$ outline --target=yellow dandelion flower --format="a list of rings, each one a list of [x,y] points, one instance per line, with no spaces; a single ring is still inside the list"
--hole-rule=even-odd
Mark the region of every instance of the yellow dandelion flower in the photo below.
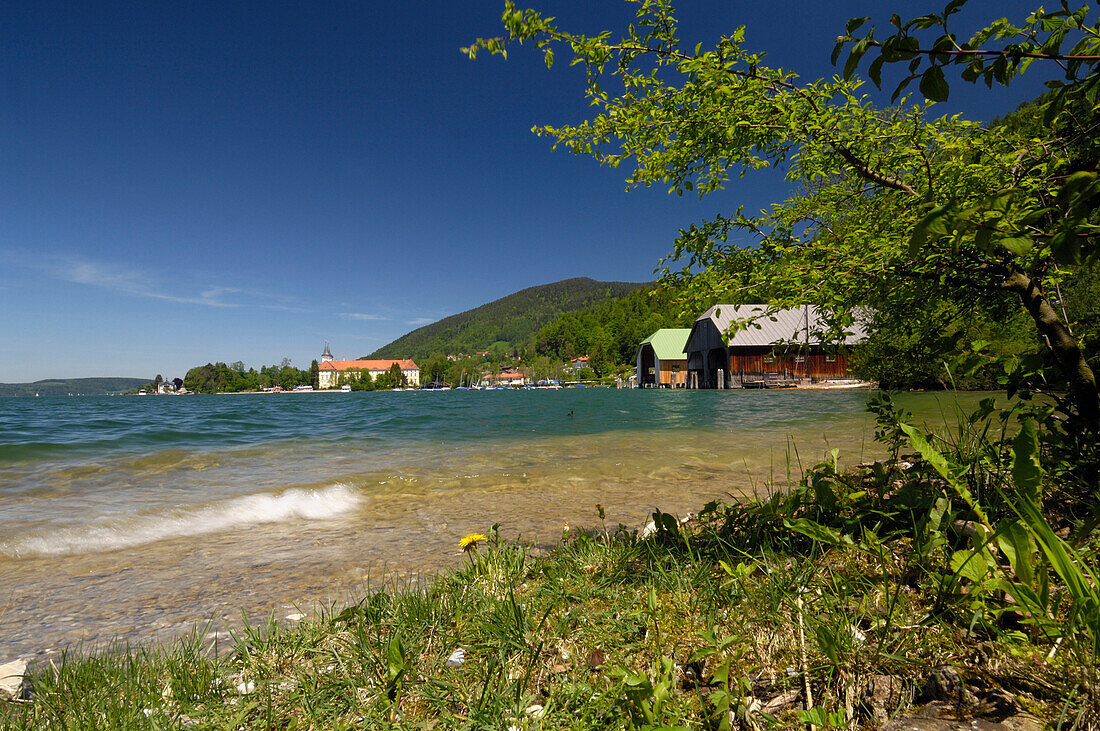
[[[476,546],[476,544],[487,539],[485,535],[477,533],[472,533],[461,539],[459,543],[462,548],[467,551]]]

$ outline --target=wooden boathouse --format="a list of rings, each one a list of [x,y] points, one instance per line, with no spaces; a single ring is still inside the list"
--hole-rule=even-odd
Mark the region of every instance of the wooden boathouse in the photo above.
[[[855,345],[867,337],[864,328],[857,323],[838,341],[822,342],[818,333],[824,329],[817,308],[809,305],[794,308],[772,309],[765,305],[714,305],[696,319],[685,345],[688,388],[761,388],[792,387],[802,383],[851,378],[845,346]]]
[[[641,388],[685,388],[687,384],[687,362],[684,350],[691,328],[667,328],[658,330],[642,341],[637,351],[636,360],[637,385]]]

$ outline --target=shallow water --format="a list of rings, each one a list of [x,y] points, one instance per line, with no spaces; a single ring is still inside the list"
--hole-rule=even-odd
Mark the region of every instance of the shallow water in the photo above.
[[[630,391],[566,389],[561,391],[336,393],[157,397],[0,399],[0,658],[39,655],[74,643],[101,644],[115,638],[138,642],[182,633],[198,622],[232,623],[241,617],[357,597],[369,583],[433,570],[461,562],[458,539],[500,523],[503,535],[552,546],[565,525],[595,526],[597,502],[605,506],[608,525],[640,526],[655,507],[681,515],[713,499],[737,500],[839,448],[842,463],[852,464],[877,455],[866,391]],[[915,394],[901,400],[920,420],[935,424],[954,409],[954,395]],[[965,406],[981,396],[966,394]]]

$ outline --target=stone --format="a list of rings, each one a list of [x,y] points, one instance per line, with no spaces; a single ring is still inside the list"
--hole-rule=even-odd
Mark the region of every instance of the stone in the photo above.
[[[878,724],[885,723],[896,710],[911,700],[911,695],[902,679],[891,675],[876,674],[869,677],[861,689],[860,698],[861,705],[865,712]]]
[[[771,698],[765,702],[762,708],[763,712],[770,714],[776,714],[784,710],[798,706],[801,702],[802,698],[800,691],[792,690]]]
[[[956,669],[947,665],[941,665],[932,670],[917,700],[943,701],[959,707],[974,706],[977,702],[977,698],[966,687]]]
[[[949,702],[935,701],[926,705],[912,716],[896,719],[882,726],[880,731],[1041,731],[1045,726],[1038,718],[1026,713],[1020,713],[998,720],[982,717],[971,717],[966,714],[958,714],[956,705]]]
[[[6,701],[21,700],[27,698],[29,691],[29,685],[25,676],[27,667],[26,660],[18,659],[0,666],[0,700]]]

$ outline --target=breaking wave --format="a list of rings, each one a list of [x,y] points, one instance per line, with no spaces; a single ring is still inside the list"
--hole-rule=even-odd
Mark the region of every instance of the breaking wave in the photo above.
[[[348,486],[338,483],[325,488],[317,489],[294,488],[280,493],[261,493],[208,504],[200,508],[182,509],[165,514],[132,516],[36,534],[0,542],[0,554],[15,558],[71,555],[101,552],[147,544],[166,539],[208,534],[260,524],[284,522],[294,520],[329,520],[355,509],[363,500],[362,495]]]

